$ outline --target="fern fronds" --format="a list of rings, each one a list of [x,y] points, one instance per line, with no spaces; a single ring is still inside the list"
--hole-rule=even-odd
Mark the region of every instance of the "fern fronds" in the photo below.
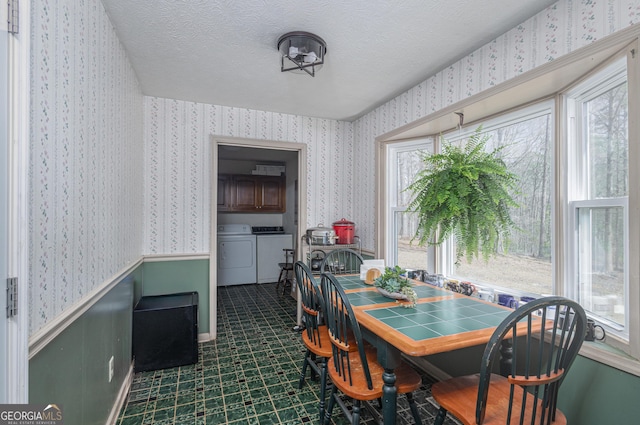
[[[421,245],[431,244],[439,245],[452,236],[456,238],[456,263],[464,256],[470,261],[479,254],[486,260],[494,253],[500,239],[507,240],[510,232],[515,226],[511,218],[509,208],[518,206],[511,195],[515,191],[518,178],[508,170],[500,155],[501,147],[490,152],[486,152],[486,143],[489,137],[481,132],[480,126],[463,147],[458,147],[444,141],[442,153],[422,156],[426,168],[417,175],[415,181],[407,188],[413,193],[413,199],[408,206],[408,211],[416,213],[418,217],[418,231],[414,238]]]

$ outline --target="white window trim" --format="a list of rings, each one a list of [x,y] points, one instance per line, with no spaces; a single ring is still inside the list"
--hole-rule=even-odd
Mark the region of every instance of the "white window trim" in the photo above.
[[[475,132],[479,125],[482,124],[482,132],[488,132],[524,121],[542,116],[551,113],[553,119],[555,105],[551,99],[541,101],[534,104],[519,108],[510,112],[478,122],[467,126],[463,129],[458,129],[443,133],[443,137],[449,141],[455,141],[468,137]],[[554,121],[550,124],[553,125]]]
[[[483,132],[490,132],[494,130],[549,114],[551,115],[551,128],[555,128],[556,114],[556,106],[553,100],[544,100],[537,103],[494,117],[488,119],[468,126],[463,130],[454,130],[443,134],[443,137],[450,142],[455,142],[468,137],[475,132],[481,123]],[[451,241],[447,241],[440,247],[436,248],[439,252],[439,263],[438,272],[449,276],[453,276],[455,252],[455,244]],[[551,175],[550,188],[551,210],[554,211],[556,203],[555,190],[555,186],[556,172]],[[551,223],[552,247],[555,243],[555,218],[552,217]],[[554,136],[551,157],[551,163],[555,163],[556,151],[556,141]],[[556,290],[556,278],[555,273],[552,277],[552,287]],[[555,256],[555,250],[551,250],[551,260],[553,264]],[[500,288],[496,286],[495,289],[503,290],[507,290],[510,288]],[[440,152],[440,147],[438,144],[438,152]]]
[[[376,156],[378,166],[381,171],[376,180],[377,190],[378,242],[375,249],[379,256],[383,252],[387,229],[385,187],[386,146],[413,138],[437,135],[456,127],[459,118],[453,112],[464,112],[469,127],[483,119],[513,108],[517,105],[515,98],[519,99],[521,106],[552,96],[559,111],[564,105],[564,99],[559,95],[590,67],[599,68],[601,63],[608,60],[622,49],[626,50],[628,59],[627,65],[629,106],[630,110],[629,140],[640,140],[640,119],[636,118],[640,107],[640,65],[638,60],[640,28],[632,27],[597,41],[562,58],[539,67],[530,72],[489,89],[376,138],[379,149]],[[601,343],[588,343],[583,346],[581,355],[640,377],[640,282],[640,185],[630,187],[628,204],[630,220],[629,227],[629,298],[631,305],[629,312],[629,331],[632,337],[629,342],[618,346],[615,335],[607,336],[606,345]],[[557,293],[563,293],[567,275],[569,235],[567,235],[569,210],[567,187],[562,185],[570,155],[567,144],[558,141],[567,139],[567,124],[560,119],[555,121],[556,143],[554,170],[557,178],[553,188],[555,199],[560,202],[555,208],[553,233],[556,238],[553,259]],[[640,143],[631,143],[629,147],[629,182],[640,182]],[[623,348],[620,353],[613,352],[608,346]]]
[[[385,238],[384,255],[388,264],[395,264],[397,261],[397,247],[395,235],[397,235],[396,221],[395,218],[397,212],[406,212],[406,206],[401,206],[397,205],[397,190],[398,186],[397,175],[397,155],[404,152],[409,152],[418,150],[435,152],[435,141],[431,138],[424,138],[395,144],[388,144],[386,147],[386,159],[387,181],[385,191],[387,202],[386,204],[385,227],[388,231],[389,237]]]
[[[564,269],[560,276],[557,293],[578,299],[573,280],[577,272],[577,248],[578,238],[576,226],[576,210],[581,207],[612,207],[619,206],[625,209],[625,228],[629,230],[625,235],[625,321],[624,330],[605,321],[600,323],[608,330],[606,344],[617,349],[639,361],[640,357],[640,271],[640,233],[636,230],[640,228],[640,214],[634,213],[640,204],[640,186],[633,182],[640,182],[640,174],[634,164],[640,163],[640,151],[632,141],[637,139],[640,134],[638,120],[633,119],[640,107],[638,100],[640,80],[637,56],[638,44],[637,39],[615,55],[559,94],[560,112],[564,112],[564,121],[558,128],[558,133],[567,143],[562,151],[566,159],[559,162],[560,170],[564,168],[566,176],[574,176],[586,168],[583,163],[586,157],[583,144],[579,142],[585,130],[582,125],[581,110],[578,106],[626,80],[628,85],[629,113],[628,133],[629,147],[629,196],[606,199],[585,199],[588,186],[587,176],[583,173],[581,178],[575,178],[570,185],[567,181],[568,177],[562,177],[566,183],[560,183],[568,201],[567,210],[563,212],[562,225],[564,229],[559,236],[563,239],[564,250],[558,253],[563,258]],[[587,350],[591,353],[589,357],[610,365],[611,353],[602,351],[601,356],[597,355],[597,350]],[[626,65],[626,73],[619,74]]]
[[[580,200],[569,202],[569,221],[568,230],[573,236],[569,241],[569,251],[571,254],[571,260],[568,266],[570,276],[576,277],[580,275],[580,270],[578,270],[579,238],[577,211],[581,208],[597,208],[620,207],[623,209],[624,219],[624,228],[629,229],[628,197],[622,197],[618,198],[586,200]],[[627,231],[624,236],[624,244],[625,248],[624,259],[624,278],[625,322],[623,328],[607,321],[600,321],[600,324],[606,327],[608,332],[619,335],[624,340],[629,340],[629,329],[630,324],[629,317],[630,305],[629,292],[629,255],[628,251],[629,241],[629,235]],[[565,295],[582,303],[577,284],[567,284],[565,290]],[[599,320],[597,316],[593,315],[595,320]],[[587,310],[587,306],[582,306]]]
[[[567,193],[570,200],[579,199],[585,199],[588,188],[589,178],[584,162],[588,153],[584,151],[585,147],[581,141],[586,130],[582,124],[582,109],[578,106],[591,100],[628,79],[629,69],[629,60],[624,61],[624,55],[619,54],[600,69],[590,72],[584,79],[573,86],[560,95],[563,101],[562,111],[564,115],[564,121],[568,121],[565,136],[567,143],[568,160],[566,165],[571,175],[575,175],[577,170],[584,171],[580,178],[575,180],[571,185],[567,185]]]

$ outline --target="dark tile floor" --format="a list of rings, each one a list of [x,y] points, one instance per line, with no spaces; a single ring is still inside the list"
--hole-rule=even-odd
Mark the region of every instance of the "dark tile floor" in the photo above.
[[[292,331],[295,324],[295,301],[290,297],[277,292],[274,284],[222,287],[218,289],[218,335],[216,341],[199,344],[199,362],[193,365],[155,371],[137,373],[134,377],[130,392],[117,421],[117,425],[142,424],[146,425],[185,424],[227,424],[234,425],[257,424],[291,424],[318,423],[318,395],[317,382],[310,381],[298,390],[299,373],[304,351],[299,332]],[[415,395],[424,424],[432,424],[436,409],[429,401],[429,380],[425,377],[423,386]],[[398,401],[398,424],[409,424],[413,423],[405,397],[399,396]],[[333,424],[347,423],[337,406],[333,413]],[[372,416],[365,414],[360,423],[366,425],[374,423]],[[448,419],[446,424],[455,424]]]

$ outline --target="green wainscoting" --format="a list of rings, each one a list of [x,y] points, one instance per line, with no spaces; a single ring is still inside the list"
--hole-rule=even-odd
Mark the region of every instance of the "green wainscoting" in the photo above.
[[[640,388],[640,378],[636,376],[602,364],[584,357],[578,356],[561,388],[558,405],[561,410],[565,413],[570,424],[590,425],[613,424],[625,425],[637,424],[640,417],[640,404],[639,400]]]
[[[29,402],[40,404],[57,404],[62,406],[65,425],[74,425],[105,424],[131,365],[131,342],[132,311],[134,292],[134,283],[142,277],[142,268],[138,267],[58,335],[39,352],[29,360]],[[112,381],[108,381],[108,365],[110,357],[114,356],[114,375]]]
[[[637,423],[640,416],[640,404],[637,399],[640,392],[640,377],[619,370],[584,357],[578,356],[561,387],[558,403],[559,407],[566,416],[569,424],[588,425],[615,424],[624,425]],[[484,346],[475,346],[453,352],[424,357],[428,361],[452,376],[459,376],[478,372]]]
[[[66,425],[105,424],[132,363],[132,313],[134,305],[141,296],[190,291],[197,291],[199,295],[199,333],[209,333],[209,260],[177,260],[144,263],[134,270],[29,360],[29,403],[62,405]],[[108,363],[113,354],[115,367],[113,380],[108,383]]]
[[[209,332],[209,260],[169,260],[146,262],[138,267],[30,360],[29,384],[30,402],[42,404],[56,403],[63,406],[66,425],[105,424],[131,364],[131,325],[133,305],[141,296],[190,291],[199,292],[199,325],[201,334]],[[579,356],[560,390],[559,406],[572,424],[588,425],[636,423],[640,413],[640,403],[636,402],[640,390],[640,378],[583,357]],[[483,347],[471,347],[467,349],[426,357],[428,361],[453,376],[477,372]],[[112,354],[115,361],[115,374],[112,382],[108,383],[108,362]]]
[[[136,288],[136,303],[140,296],[144,296],[196,291],[199,295],[198,321],[199,333],[209,333],[209,259],[204,260],[181,260],[144,262],[143,267],[143,280],[140,288]]]

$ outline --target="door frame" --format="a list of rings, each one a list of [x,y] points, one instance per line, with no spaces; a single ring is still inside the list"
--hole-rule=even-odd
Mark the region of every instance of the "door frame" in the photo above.
[[[28,295],[28,248],[29,236],[28,232],[29,200],[28,183],[29,179],[30,65],[30,2],[20,2],[20,9],[18,27],[20,32],[8,35],[6,62],[1,65],[7,69],[8,82],[7,101],[7,180],[7,271],[9,276],[18,278],[17,313],[14,317],[6,319],[6,365],[0,365],[6,368],[6,381],[0,385],[5,385],[5,399],[0,402],[12,404],[28,403]]]
[[[217,198],[218,192],[216,183],[218,172],[218,149],[220,145],[235,146],[246,148],[257,148],[297,152],[298,172],[297,176],[298,184],[297,198],[298,206],[298,220],[294,242],[301,239],[304,231],[307,227],[307,160],[307,145],[303,143],[264,140],[218,136],[211,135],[211,142],[211,192],[210,209],[211,213],[210,222],[209,285],[209,309],[210,313],[209,320],[210,337],[213,341],[217,336],[217,276],[216,269],[217,247]],[[298,316],[300,316],[300,301],[298,297]],[[298,253],[298,260],[301,254]]]
[[[9,251],[8,240],[8,172],[9,154],[8,131],[3,131],[0,135],[0,244],[0,278],[4,282],[9,277],[8,264],[8,255],[3,254]],[[8,37],[6,6],[0,12],[0,114],[0,128],[7,128],[9,104],[8,87]],[[5,347],[9,346],[7,331],[8,327],[7,315],[0,311],[0,348],[0,385],[0,403],[7,403],[9,388],[7,384],[10,367],[8,363],[8,351]],[[6,303],[6,291],[0,287],[0,307],[4,307]]]

